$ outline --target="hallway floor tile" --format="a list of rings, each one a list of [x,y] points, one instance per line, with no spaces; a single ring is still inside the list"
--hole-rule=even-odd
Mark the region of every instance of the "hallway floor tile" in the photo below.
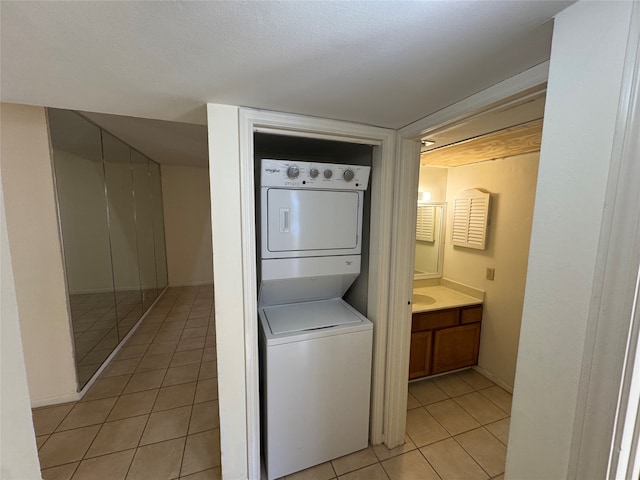
[[[160,479],[209,480],[221,478],[217,372],[212,286],[168,288],[111,363],[79,402],[33,409],[34,424],[44,480],[102,480]],[[335,479],[400,480],[410,478],[442,480],[503,478],[510,418],[511,395],[477,372],[471,369],[409,384],[406,444],[391,450],[380,444],[286,477],[291,480],[328,480]]]
[[[404,445],[391,450],[381,444],[285,477],[288,480],[393,480],[414,479],[429,480],[490,479],[503,480],[510,418],[511,395],[477,372],[471,369],[413,382],[409,386],[407,418],[407,432]]]
[[[216,354],[212,286],[168,288],[114,359],[79,402],[34,409],[33,414],[43,478],[47,480],[75,480],[176,479],[209,480],[221,478]]]

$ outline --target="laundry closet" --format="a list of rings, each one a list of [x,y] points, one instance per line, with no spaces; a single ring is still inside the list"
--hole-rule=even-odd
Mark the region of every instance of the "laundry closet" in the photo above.
[[[277,478],[365,448],[368,444],[373,336],[373,325],[366,317],[369,252],[371,146],[343,142],[255,133],[256,250],[257,254],[262,452],[268,479]]]

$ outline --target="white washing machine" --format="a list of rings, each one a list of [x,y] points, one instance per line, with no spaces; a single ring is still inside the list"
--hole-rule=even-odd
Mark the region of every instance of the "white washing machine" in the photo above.
[[[367,447],[368,443],[372,339],[372,323],[340,299],[259,308],[262,371],[263,439],[265,467],[270,480],[310,467]]]
[[[341,298],[360,273],[364,190],[367,189],[370,167],[277,160],[261,160],[261,247],[259,307],[263,454],[268,478],[272,480],[367,447],[368,440],[373,324],[349,305]]]

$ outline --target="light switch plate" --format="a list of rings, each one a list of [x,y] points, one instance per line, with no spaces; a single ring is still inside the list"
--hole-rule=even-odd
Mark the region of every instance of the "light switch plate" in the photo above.
[[[486,279],[488,280],[492,280],[493,282],[495,275],[495,269],[493,268],[487,268],[486,271]]]

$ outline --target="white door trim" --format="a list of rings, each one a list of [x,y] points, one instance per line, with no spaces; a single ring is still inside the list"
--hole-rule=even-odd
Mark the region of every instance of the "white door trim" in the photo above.
[[[543,91],[546,87],[549,63],[545,62],[407,126],[397,132],[397,157],[399,161],[399,172],[396,184],[396,195],[393,208],[394,228],[392,240],[391,269],[391,290],[389,300],[389,317],[394,319],[394,329],[390,332],[387,347],[386,385],[387,399],[385,403],[385,443],[391,448],[403,444],[405,431],[411,319],[411,303],[413,283],[413,264],[417,191],[419,176],[419,153],[418,142],[422,136],[456,124],[505,105],[517,98]]]
[[[253,465],[249,457],[247,397],[246,366],[249,362],[247,352],[243,321],[246,308],[244,304],[244,286],[242,230],[241,216],[239,148],[238,107],[225,105],[207,104],[209,163],[213,256],[213,267],[216,327],[216,347],[218,358],[218,375],[222,468],[223,477],[238,479],[248,478],[250,469]]]
[[[614,141],[612,152],[594,282],[586,336],[569,468],[569,478],[637,479],[639,467],[638,447],[640,392],[640,320],[638,290],[640,267],[640,192],[637,187],[640,176],[640,35],[640,4],[635,2],[633,6]],[[608,451],[608,461],[604,461],[603,451]]]
[[[383,439],[384,374],[386,355],[387,308],[391,234],[391,210],[393,187],[393,153],[395,132],[391,130],[339,121],[243,108],[239,111],[240,175],[244,304],[247,432],[249,478],[260,478],[260,446],[258,341],[255,231],[254,146],[253,135],[256,131],[360,143],[375,145],[371,181],[372,190],[369,281],[368,298],[368,317],[375,323],[374,334],[370,436],[372,444],[381,443]]]
[[[514,97],[523,98],[523,93],[534,95],[545,89],[549,71],[549,62],[546,61],[521,73],[503,81],[447,107],[404,127],[397,132],[399,138],[414,140],[418,140],[423,136],[443,128],[447,128],[510,103]]]
[[[419,169],[419,142],[415,140],[397,139],[396,155],[398,162],[394,200],[393,230],[391,264],[391,289],[389,301],[389,317],[394,319],[393,326],[388,332],[385,401],[385,443],[391,449],[403,444],[405,437],[410,338],[411,328],[411,303],[413,283],[413,268],[415,257],[415,238]]]

